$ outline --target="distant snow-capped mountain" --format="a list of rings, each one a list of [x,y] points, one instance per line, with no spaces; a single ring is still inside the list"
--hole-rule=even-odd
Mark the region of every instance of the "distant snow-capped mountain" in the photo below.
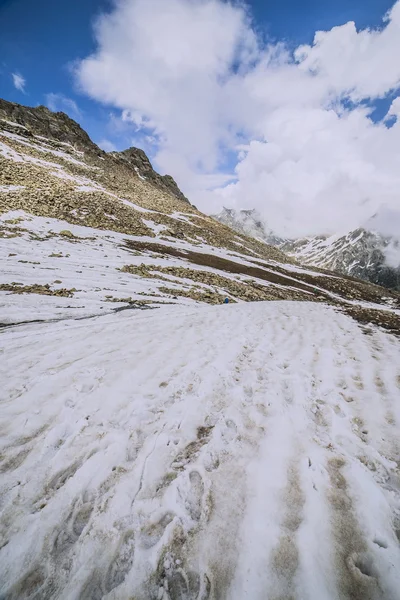
[[[212,215],[214,219],[228,226],[232,229],[238,232],[265,242],[268,244],[279,247],[285,240],[277,235],[269,228],[261,215],[256,209],[244,210],[237,210],[224,207],[222,211],[216,215]]]
[[[400,266],[396,266],[396,262],[389,259],[396,254],[400,254],[400,240],[392,237],[386,237],[378,233],[359,228],[344,235],[320,236],[311,237],[295,240],[289,240],[280,245],[280,249],[299,260],[299,262],[320,267],[369,281],[388,288],[400,289]]]
[[[322,235],[295,239],[285,239],[275,234],[267,225],[260,213],[255,210],[238,210],[224,208],[220,214],[214,216],[214,218],[241,233],[258,239],[275,246],[302,263],[326,269],[365,280],[389,288],[400,290],[400,231],[398,237],[381,234],[368,228],[359,228],[343,235],[326,236]],[[373,228],[374,224],[372,220],[367,225]]]

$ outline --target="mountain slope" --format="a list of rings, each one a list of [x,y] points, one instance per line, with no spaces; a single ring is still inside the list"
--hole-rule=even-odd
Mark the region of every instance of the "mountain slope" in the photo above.
[[[400,419],[400,341],[372,327],[367,336],[355,321],[329,307],[305,302],[271,302],[214,307],[165,307],[161,310],[107,315],[103,319],[27,325],[3,333],[2,388],[2,457],[0,595],[11,600],[25,598],[71,600],[107,599],[138,600],[305,598],[316,600],[398,600],[400,585],[400,508],[398,426]]]

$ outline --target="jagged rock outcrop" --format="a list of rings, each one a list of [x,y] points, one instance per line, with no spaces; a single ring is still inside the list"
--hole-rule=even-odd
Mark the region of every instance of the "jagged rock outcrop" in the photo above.
[[[9,102],[0,98],[0,118],[3,120],[1,129],[8,130],[13,134],[18,128],[18,134],[25,137],[30,138],[37,136],[41,136],[72,145],[78,150],[99,155],[103,153],[92,141],[88,135],[80,126],[80,125],[63,112],[53,112],[44,106],[32,107],[23,106],[15,103]]]

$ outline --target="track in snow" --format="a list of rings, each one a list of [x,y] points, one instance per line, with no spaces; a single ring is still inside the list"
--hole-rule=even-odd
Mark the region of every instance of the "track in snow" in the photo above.
[[[32,325],[9,330],[2,334],[1,475],[0,597],[10,599],[136,599],[183,600],[230,599],[395,600],[400,598],[400,441],[400,345],[397,339],[374,329],[368,336],[353,320],[325,306],[303,303],[276,302],[217,307],[186,308],[170,307],[154,313],[122,313],[87,321]]]

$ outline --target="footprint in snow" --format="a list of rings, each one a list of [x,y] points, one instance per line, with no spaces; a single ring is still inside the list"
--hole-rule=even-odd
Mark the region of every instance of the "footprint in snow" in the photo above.
[[[168,597],[172,600],[207,600],[210,598],[211,588],[211,584],[209,578],[205,574],[202,579],[199,574],[192,571],[186,572],[182,569],[175,569],[167,575]]]
[[[0,465],[0,473],[3,473],[16,470],[25,460],[31,451],[31,448],[25,448],[19,452],[3,461]]]
[[[185,506],[192,520],[199,521],[201,517],[204,492],[204,483],[202,477],[199,472],[195,471],[191,471],[189,475],[189,490],[187,493],[185,501]]]
[[[134,555],[134,531],[128,530],[122,537],[116,554],[107,571],[104,583],[104,588],[107,594],[120,585],[125,581],[126,577],[132,566]]]
[[[65,527],[58,533],[53,546],[52,555],[56,558],[68,552],[78,540],[88,524],[94,508],[93,503],[89,501],[84,503],[79,507],[76,505],[67,519]]]
[[[37,566],[26,575],[18,582],[10,590],[0,597],[3,600],[44,600],[52,597],[48,595],[49,590],[47,584],[47,573],[44,568]]]
[[[165,531],[168,526],[173,520],[175,516],[172,512],[166,512],[160,519],[154,523],[148,523],[142,528],[141,535],[141,545],[147,549],[152,547],[157,544],[162,537]]]
[[[79,595],[79,600],[102,600],[105,594],[104,594],[101,575],[97,572],[93,572],[89,577]]]
[[[92,370],[87,370],[83,372],[78,373],[73,384],[73,388],[80,393],[90,393],[99,386],[103,379],[105,375],[105,369],[96,368]]]
[[[226,442],[233,441],[237,436],[237,427],[234,421],[230,419],[227,419],[222,429],[222,436]]]
[[[65,485],[66,482],[72,477],[73,477],[82,464],[84,460],[79,460],[69,466],[56,474],[49,482],[46,487],[46,492],[51,493],[55,492]]]

